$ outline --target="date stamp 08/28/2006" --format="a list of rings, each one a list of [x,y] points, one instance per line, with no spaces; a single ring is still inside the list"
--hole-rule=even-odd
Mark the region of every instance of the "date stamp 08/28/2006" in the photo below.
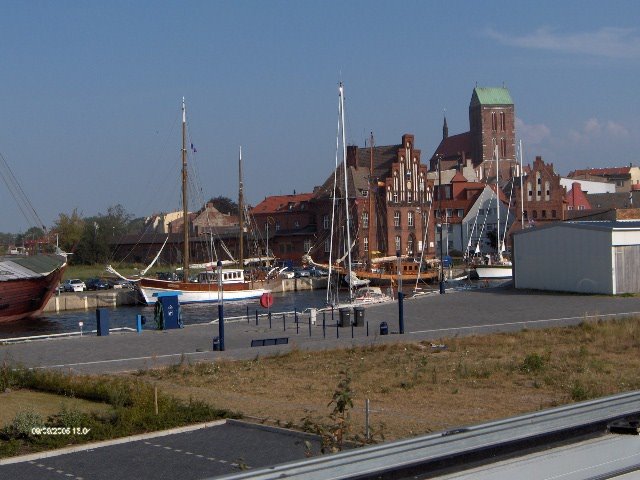
[[[85,428],[79,427],[35,427],[31,429],[31,435],[85,435],[89,433],[91,429],[84,427]]]

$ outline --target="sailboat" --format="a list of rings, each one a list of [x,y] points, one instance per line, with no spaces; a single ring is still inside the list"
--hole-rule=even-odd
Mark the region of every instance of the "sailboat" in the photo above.
[[[512,262],[503,256],[505,249],[504,240],[507,230],[507,222],[505,222],[504,235],[500,236],[500,212],[501,208],[499,178],[499,156],[498,147],[496,144],[495,149],[496,173],[495,195],[497,216],[496,231],[496,252],[495,256],[487,255],[486,264],[476,266],[475,271],[479,279],[505,279],[512,278]]]
[[[148,304],[156,303],[154,296],[161,294],[174,293],[178,294],[181,303],[211,303],[258,298],[269,291],[264,288],[255,288],[252,282],[245,279],[243,264],[245,259],[240,259],[240,268],[216,268],[212,262],[202,266],[206,269],[196,274],[196,281],[190,281],[190,270],[195,266],[190,265],[189,246],[190,242],[189,229],[187,178],[187,156],[186,111],[184,97],[182,103],[182,162],[183,246],[182,258],[183,262],[181,280],[167,280],[145,277],[135,280],[144,300]],[[241,220],[240,230],[241,236],[244,228]],[[240,219],[244,217],[241,212]]]

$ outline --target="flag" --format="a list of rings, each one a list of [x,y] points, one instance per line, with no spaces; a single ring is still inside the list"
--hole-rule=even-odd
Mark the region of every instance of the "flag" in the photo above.
[[[197,149],[195,147],[193,143],[191,143],[191,150],[195,153],[197,153]]]

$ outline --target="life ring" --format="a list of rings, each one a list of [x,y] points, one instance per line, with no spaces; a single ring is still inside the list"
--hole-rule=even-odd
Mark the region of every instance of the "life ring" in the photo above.
[[[273,297],[271,293],[269,292],[265,292],[267,293],[263,293],[260,299],[260,305],[264,308],[270,308],[273,304]]]

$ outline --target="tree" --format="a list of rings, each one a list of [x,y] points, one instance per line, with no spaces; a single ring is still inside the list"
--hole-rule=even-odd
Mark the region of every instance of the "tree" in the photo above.
[[[66,252],[73,252],[78,245],[82,236],[85,224],[84,220],[81,218],[76,209],[69,215],[60,212],[58,219],[54,222],[53,231],[58,234],[58,242],[61,249]]]
[[[128,213],[122,205],[118,204],[107,209],[107,215],[99,214],[96,216],[84,219],[84,226],[74,260],[74,263],[94,264],[107,262],[110,256],[110,250],[109,245],[128,232],[128,228],[132,215]]]
[[[215,208],[222,213],[227,214],[238,215],[239,211],[239,207],[237,203],[227,197],[219,196],[211,199],[206,203],[212,203]]]

